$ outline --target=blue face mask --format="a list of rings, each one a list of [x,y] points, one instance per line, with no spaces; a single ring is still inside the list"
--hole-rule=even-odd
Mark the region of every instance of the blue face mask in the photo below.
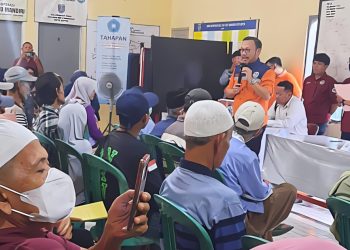
[[[44,184],[38,188],[28,191],[21,193],[18,192],[0,184],[0,187],[15,194],[19,195],[21,200],[26,203],[33,205],[39,209],[39,213],[37,214],[35,213],[29,214],[19,211],[15,209],[11,209],[13,212],[29,217],[30,221],[55,223],[69,216],[73,209],[75,205],[76,198],[73,183],[70,177],[61,171],[55,168],[50,168],[46,179]]]

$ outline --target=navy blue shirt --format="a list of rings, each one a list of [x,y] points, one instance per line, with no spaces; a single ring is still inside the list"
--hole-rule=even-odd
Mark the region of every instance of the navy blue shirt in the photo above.
[[[159,121],[155,126],[150,134],[156,136],[160,138],[168,127],[176,121],[177,119],[176,117],[168,116],[166,120]]]
[[[213,243],[214,249],[242,249],[241,237],[245,234],[245,226],[244,222],[245,214],[239,198],[236,193],[215,178],[212,171],[205,167],[199,164],[185,160],[181,160],[181,164],[166,178],[161,187],[160,194],[180,206],[206,229]],[[193,234],[181,226],[177,225],[176,228],[177,233],[176,246],[177,249],[199,249],[198,241]]]

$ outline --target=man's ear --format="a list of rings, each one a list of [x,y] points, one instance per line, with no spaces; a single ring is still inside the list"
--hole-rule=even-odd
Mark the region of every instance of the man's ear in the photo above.
[[[12,210],[11,212],[11,206],[9,202],[8,201],[6,194],[2,192],[0,192],[0,211],[7,215],[11,214]]]

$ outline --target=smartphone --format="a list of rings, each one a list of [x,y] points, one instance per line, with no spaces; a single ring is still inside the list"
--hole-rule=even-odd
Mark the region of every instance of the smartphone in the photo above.
[[[137,213],[137,206],[139,202],[140,197],[144,189],[146,182],[148,171],[148,166],[150,159],[150,154],[145,154],[141,160],[140,160],[136,179],[135,186],[135,191],[134,195],[131,209],[128,223],[127,230],[130,231],[133,229],[134,225],[134,219]]]

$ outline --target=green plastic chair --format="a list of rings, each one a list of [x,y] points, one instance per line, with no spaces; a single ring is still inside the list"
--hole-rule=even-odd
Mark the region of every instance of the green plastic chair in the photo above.
[[[106,189],[108,184],[106,181],[106,173],[110,174],[117,180],[120,193],[123,193],[129,189],[127,181],[123,173],[111,164],[101,158],[94,155],[83,153],[82,155],[84,163],[84,169],[83,167],[84,177],[84,184],[88,194],[88,201],[90,201],[86,203],[91,203],[105,200]],[[143,237],[137,237],[125,240],[124,239],[122,246],[141,246],[155,244],[159,244],[159,242]],[[91,232],[94,238],[97,239],[103,234],[104,227],[106,220],[100,220],[96,222],[96,226],[92,228]]]
[[[160,142],[157,144],[159,149],[160,150],[163,161],[164,173],[168,174],[172,173],[175,168],[176,167],[177,167],[179,162],[182,157],[184,157],[184,151],[173,145],[169,143],[165,142]]]
[[[248,250],[260,245],[265,244],[271,242],[269,241],[264,239],[256,236],[249,235],[245,235],[241,237],[243,249],[246,250]]]
[[[77,158],[83,167],[83,159],[81,154],[74,148],[69,144],[59,139],[56,139],[55,142],[54,141],[58,153],[61,170],[67,174],[69,174],[69,156],[73,156]]]
[[[346,248],[346,249],[350,249],[350,202],[340,198],[334,197],[336,196],[331,196],[326,200],[327,204],[328,207],[334,219],[335,219],[336,225],[335,227],[339,235],[339,244]]]
[[[141,135],[140,136],[140,140],[147,145],[150,151],[151,159],[158,159],[157,156],[157,146],[159,142],[162,142],[162,140],[156,136],[155,136],[148,134],[143,134]]]
[[[213,245],[209,236],[206,230],[193,218],[185,212],[182,208],[163,197],[159,195],[155,194],[154,198],[160,208],[161,217],[162,225],[162,229],[164,240],[164,249],[169,250],[176,250],[176,242],[175,227],[174,223],[180,224],[185,227],[193,233],[197,238],[199,242],[201,250],[214,250]]]
[[[47,151],[50,164],[52,167],[61,168],[59,161],[59,157],[57,153],[57,150],[55,144],[51,139],[44,135],[36,131],[33,131],[34,135],[38,138],[40,143],[46,150]]]

